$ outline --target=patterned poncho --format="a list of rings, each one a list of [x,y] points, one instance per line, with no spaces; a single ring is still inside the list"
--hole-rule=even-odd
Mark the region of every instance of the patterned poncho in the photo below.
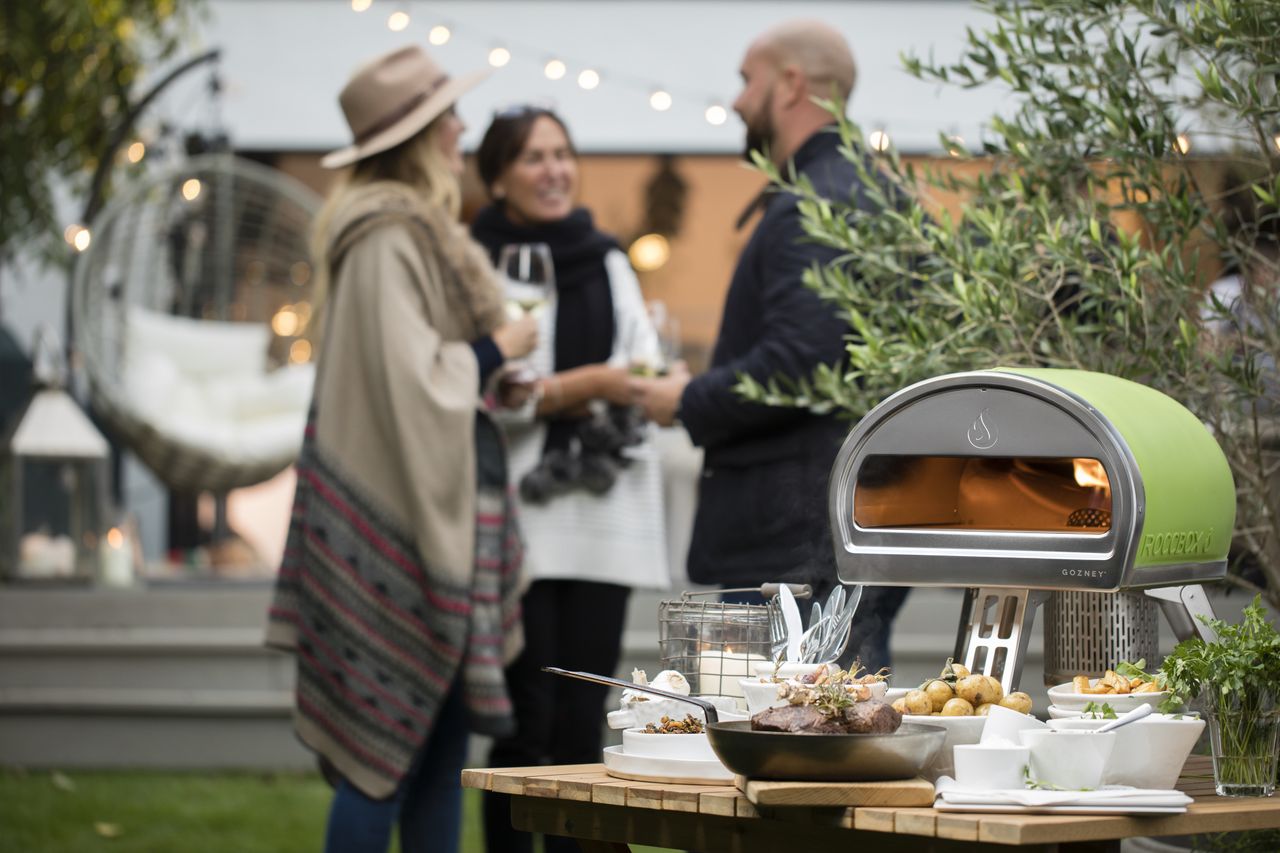
[[[463,689],[475,731],[505,734],[511,727],[511,710],[501,671],[519,650],[520,545],[499,434],[481,407],[476,362],[468,341],[489,332],[500,322],[501,302],[487,258],[447,217],[393,186],[377,185],[356,193],[335,222],[331,256],[334,274],[312,412],[298,465],[298,482],[289,535],[268,622],[267,643],[294,652],[297,662],[295,725],[300,739],[369,797],[391,796],[424,741],[450,689]]]

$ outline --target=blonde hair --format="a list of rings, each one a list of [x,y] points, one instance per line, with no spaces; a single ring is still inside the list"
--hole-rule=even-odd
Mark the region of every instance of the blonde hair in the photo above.
[[[315,218],[311,233],[311,246],[314,263],[314,286],[312,302],[318,315],[327,300],[330,284],[330,246],[335,235],[331,233],[334,222],[356,191],[378,182],[390,182],[408,185],[420,195],[424,203],[444,209],[453,218],[457,219],[461,210],[461,187],[439,142],[446,114],[437,118],[408,140],[386,151],[377,153],[357,162],[349,172],[340,177]]]

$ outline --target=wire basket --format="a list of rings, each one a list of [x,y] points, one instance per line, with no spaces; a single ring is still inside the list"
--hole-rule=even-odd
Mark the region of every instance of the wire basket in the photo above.
[[[677,670],[688,679],[692,695],[740,697],[744,695],[738,680],[754,675],[753,664],[771,661],[771,643],[768,612],[770,605],[730,603],[700,599],[738,590],[714,590],[703,592],[683,592],[680,599],[660,602],[658,614],[660,655],[663,669]]]

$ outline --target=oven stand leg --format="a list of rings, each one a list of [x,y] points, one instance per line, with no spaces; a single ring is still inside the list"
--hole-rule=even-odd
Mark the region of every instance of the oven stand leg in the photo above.
[[[1202,585],[1187,585],[1149,589],[1145,590],[1146,595],[1156,599],[1179,641],[1198,636],[1208,642],[1214,642],[1217,638],[1216,632],[1199,620],[1200,615],[1211,619],[1216,615]]]
[[[1017,689],[1026,655],[1037,608],[1048,599],[1048,591],[1001,587],[980,587],[966,590],[956,643],[954,659],[962,662],[972,672],[993,676],[1000,680],[1006,695]],[[980,666],[974,668],[979,659],[979,653],[983,653]]]

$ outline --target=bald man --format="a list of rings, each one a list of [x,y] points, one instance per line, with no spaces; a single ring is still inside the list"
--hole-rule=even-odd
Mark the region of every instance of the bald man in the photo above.
[[[802,283],[804,272],[815,264],[827,265],[840,253],[806,240],[794,195],[771,191],[760,199],[763,213],[734,270],[709,371],[694,378],[685,373],[634,382],[647,415],[660,425],[682,422],[694,443],[706,451],[688,560],[688,575],[694,581],[728,587],[753,586],[776,580],[811,584],[822,597],[838,582],[827,514],[827,478],[849,424],[832,415],[746,403],[732,389],[743,372],[762,382],[778,377],[806,379],[819,365],[842,363],[847,323]],[[815,97],[845,105],[855,85],[855,62],[844,36],[818,21],[790,21],[768,30],[750,45],[740,67],[743,87],[733,106],[746,126],[747,153],[758,149],[785,172],[790,166],[809,179],[820,196],[863,204],[857,169],[839,153],[833,115],[814,101]],[[856,629],[842,662],[858,657],[871,671],[889,664],[888,631],[906,591],[889,588],[865,591]],[[751,596],[726,596],[750,602]]]

